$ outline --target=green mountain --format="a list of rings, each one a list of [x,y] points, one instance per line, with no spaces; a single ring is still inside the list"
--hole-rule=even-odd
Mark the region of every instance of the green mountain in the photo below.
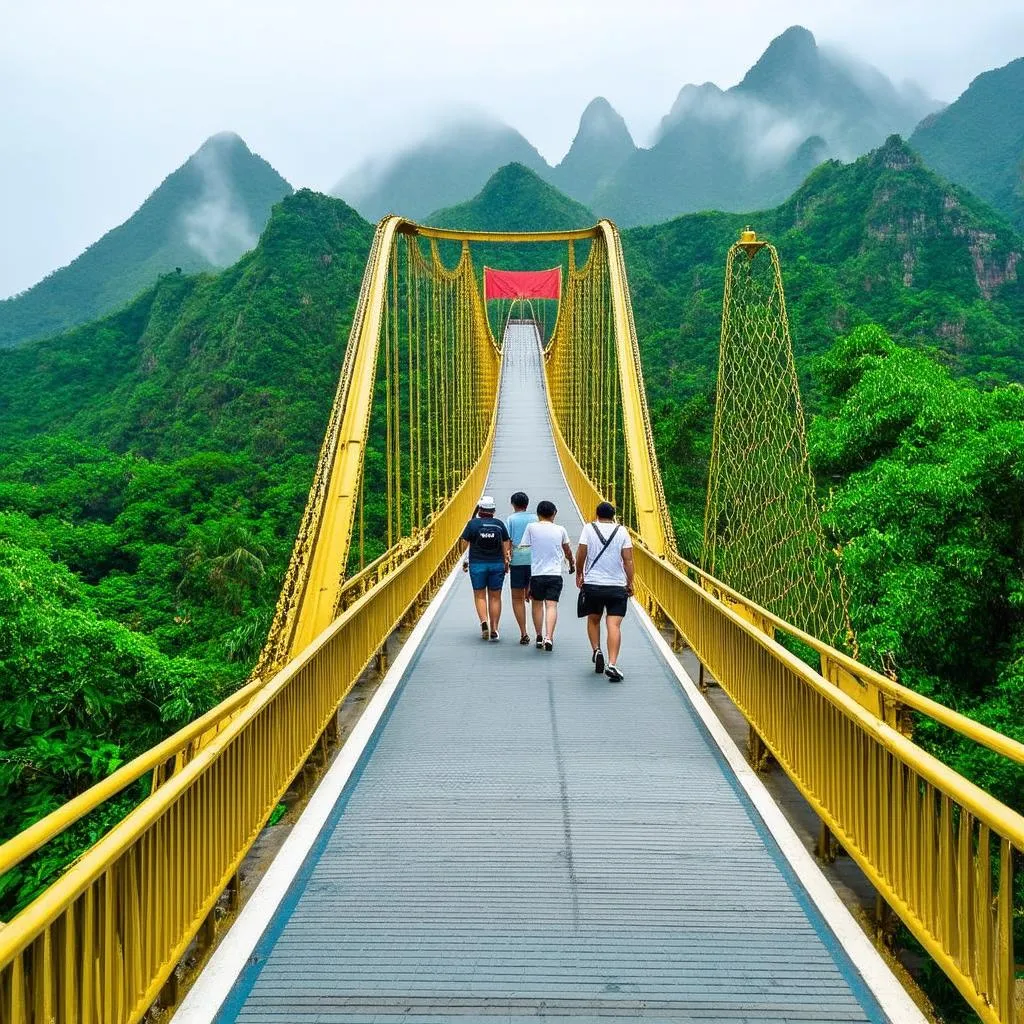
[[[72,262],[19,295],[0,302],[0,348],[51,335],[90,320],[119,307],[155,281],[158,275],[179,269],[190,272],[228,266],[254,245],[270,214],[270,207],[293,189],[265,160],[252,153],[238,135],[223,133],[209,138],[189,160],[165,179],[129,220],[107,233]]]
[[[102,522],[105,528],[80,552],[73,537],[54,542],[52,550],[97,585],[96,601],[113,614],[123,601],[138,602],[130,618],[168,652],[206,658],[207,646],[223,661],[220,612],[200,602],[185,615],[175,576],[183,570],[190,528],[204,529],[239,518],[269,552],[268,573],[283,570],[323,433],[372,234],[372,228],[344,203],[302,190],[276,206],[257,248],[220,275],[167,275],[117,313],[61,335],[0,353],[0,511],[33,515],[43,508],[49,516],[68,503],[69,514],[49,524],[58,532],[70,522]],[[76,465],[104,464],[109,456],[112,475],[101,486],[75,484]],[[169,506],[154,519],[140,509],[167,501]],[[152,564],[144,550],[163,549],[162,565]],[[173,499],[164,489],[182,488]]]
[[[586,107],[581,117],[577,133],[569,150],[561,162],[549,172],[548,177],[553,184],[568,195],[587,204],[637,150],[636,146],[624,120],[605,98],[597,97]]]
[[[929,171],[902,140],[894,136],[876,151],[848,165],[830,161],[820,166],[784,204],[759,214],[690,214],[658,226],[629,229],[623,237],[637,321],[653,392],[681,398],[707,392],[714,380],[723,282],[724,252],[748,223],[778,247],[783,265],[794,341],[799,357],[822,352],[838,337],[860,323],[877,322],[904,344],[935,347],[956,372],[986,373],[993,379],[1024,380],[1024,354],[1020,341],[1024,317],[1024,280],[1016,273],[1024,242],[988,205]]]
[[[547,164],[538,152],[519,132],[501,122],[472,120],[449,125],[425,140],[384,161],[365,164],[339,181],[332,192],[353,205],[363,216],[374,221],[390,212],[414,219],[423,219],[433,211],[458,203],[477,193],[497,168],[516,162],[539,172],[546,172]]]
[[[511,163],[495,171],[476,196],[467,202],[434,212],[425,221],[433,226],[468,230],[520,232],[547,230],[565,230],[592,226],[598,218],[582,204],[564,195],[529,168],[519,163]]]
[[[433,226],[485,231],[524,232],[546,230],[568,230],[592,226],[598,219],[586,207],[564,195],[524,165],[513,163],[501,168],[492,175],[478,195],[468,202],[436,212],[427,219]],[[483,267],[517,270],[540,270],[562,265],[564,281],[568,268],[566,245],[559,243],[532,243],[520,245],[472,243],[471,248],[475,266],[482,278]],[[555,323],[558,304],[552,300],[535,300],[531,308],[541,323],[542,334],[546,336]],[[499,338],[504,327],[503,318],[512,311],[506,302],[488,302],[488,311],[492,331]],[[457,243],[441,242],[441,257],[451,266],[459,256]],[[589,251],[589,242],[583,242],[576,245],[576,258],[582,262]]]
[[[164,274],[144,293],[112,315],[61,335],[0,352],[0,717],[4,722],[4,757],[0,763],[0,842],[208,708],[244,679],[266,635],[321,444],[373,230],[341,201],[301,190],[276,205],[257,247],[222,274]],[[97,822],[72,830],[23,871],[0,878],[0,917],[5,918],[86,842]],[[107,811],[113,821],[135,796]]]
[[[656,411],[654,427],[680,543],[690,558],[699,557],[719,340],[725,252],[747,224],[778,247],[781,260],[793,340],[807,408],[817,409],[819,383],[811,371],[815,359],[859,325],[878,324],[903,346],[929,352],[957,376],[972,375],[985,382],[1024,381],[1024,282],[1015,273],[1024,240],[982,201],[940,179],[896,136],[881,148],[849,165],[831,161],[818,168],[789,200],[774,209],[751,215],[716,213],[686,215],[659,226],[627,229],[623,241],[649,398]]]
[[[969,189],[1003,213],[1019,230],[1024,231],[1024,74],[1024,58],[1020,58],[1003,67],[978,76],[953,104],[923,121],[911,137],[910,144],[934,170],[948,179]]]

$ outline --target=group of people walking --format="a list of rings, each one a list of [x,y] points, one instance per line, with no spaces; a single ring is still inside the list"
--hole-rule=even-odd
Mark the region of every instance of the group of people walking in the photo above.
[[[511,496],[512,512],[506,522],[497,518],[494,497],[483,496],[462,534],[463,568],[470,575],[481,640],[498,642],[505,575],[509,576],[513,612],[520,632],[519,644],[552,652],[563,583],[563,564],[575,578],[578,591],[577,616],[586,618],[594,671],[617,683],[625,677],[617,665],[621,644],[621,624],[633,591],[634,562],[629,532],[615,521],[615,508],[606,500],[597,505],[595,521],[585,524],[574,554],[566,529],[554,521],[558,510],[550,500],[538,501],[535,513],[529,512],[529,497],[520,490]],[[530,603],[534,640],[528,634],[526,604]],[[607,655],[601,644],[601,619],[605,620]]]

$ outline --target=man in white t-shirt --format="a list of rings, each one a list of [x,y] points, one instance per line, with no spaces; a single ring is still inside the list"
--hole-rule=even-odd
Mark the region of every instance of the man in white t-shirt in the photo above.
[[[597,521],[584,525],[576,555],[576,585],[583,590],[580,615],[587,617],[587,630],[593,651],[592,658],[595,673],[603,673],[613,682],[620,682],[624,677],[617,664],[621,643],[621,622],[627,611],[629,598],[633,593],[634,565],[632,543],[627,530],[614,522],[615,507],[603,500],[596,508]],[[607,614],[607,641],[608,657],[607,668],[601,646],[601,617]]]
[[[551,501],[543,500],[535,507],[538,521],[527,525],[520,544],[531,551],[530,592],[537,648],[552,652],[554,633],[557,620],[558,602],[562,588],[562,566],[563,558],[567,561],[570,574],[576,569],[566,529],[553,523],[557,510]]]

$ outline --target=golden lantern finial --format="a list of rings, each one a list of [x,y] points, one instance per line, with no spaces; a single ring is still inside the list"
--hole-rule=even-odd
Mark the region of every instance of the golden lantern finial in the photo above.
[[[756,254],[766,243],[757,239],[756,232],[748,225],[741,231],[738,244],[746,253],[748,257],[752,259]]]

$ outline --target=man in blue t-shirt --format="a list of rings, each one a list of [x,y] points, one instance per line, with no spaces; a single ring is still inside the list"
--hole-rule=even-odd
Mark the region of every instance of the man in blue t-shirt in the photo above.
[[[501,593],[505,575],[509,570],[511,551],[509,534],[504,523],[495,517],[495,502],[491,496],[483,496],[480,500],[474,518],[468,522],[461,536],[463,559],[463,571],[469,571],[475,606],[479,620],[482,640],[499,641],[498,627],[501,611]]]
[[[512,548],[510,572],[510,587],[513,612],[521,633],[520,644],[527,645],[531,642],[527,632],[525,607],[531,575],[531,550],[521,546],[522,537],[528,525],[537,521],[537,515],[526,511],[529,504],[529,498],[523,491],[516,491],[510,499],[514,511],[508,518],[506,523]]]

